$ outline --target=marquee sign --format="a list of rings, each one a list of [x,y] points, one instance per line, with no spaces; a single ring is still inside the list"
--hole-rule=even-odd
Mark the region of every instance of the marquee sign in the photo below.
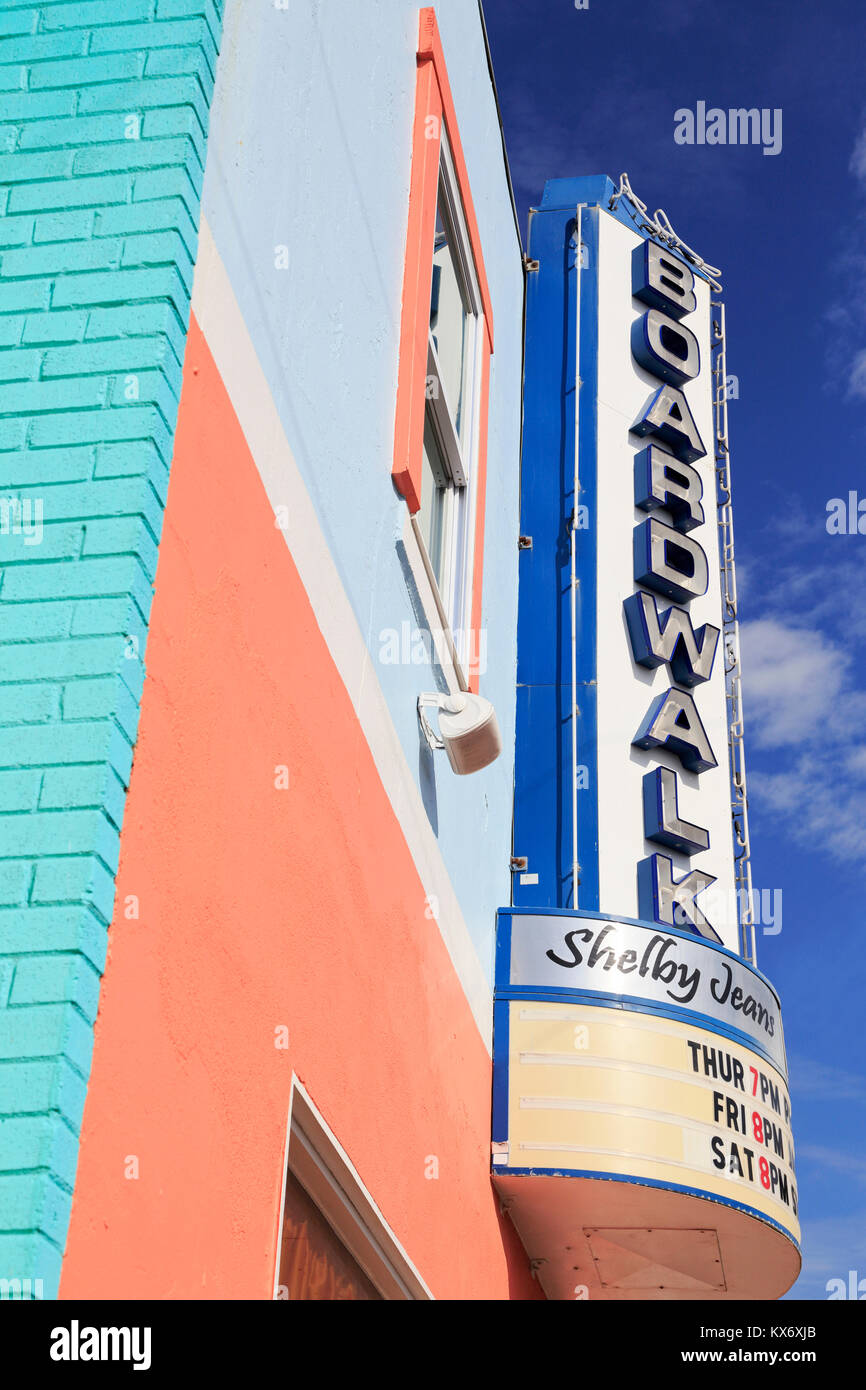
[[[708,454],[682,387],[702,376],[702,354],[698,339],[687,321],[696,311],[695,276],[686,264],[649,239],[632,251],[634,297],[650,306],[631,326],[631,351],[636,362],[660,382],[632,427],[632,433],[652,441],[635,458],[635,506],[651,514],[634,528],[634,580],[646,589],[626,599],[624,606],[634,661],[647,669],[666,668],[672,684],[656,696],[633,740],[635,748],[667,751],[696,776],[719,766],[697,708],[695,688],[710,679],[721,629],[706,622],[695,632],[686,604],[707,594],[710,566],[705,548],[707,523],[703,503],[703,481],[694,464]],[[696,901],[717,879],[699,868],[676,878],[670,856],[656,851],[638,864],[640,916],[672,925],[691,926],[702,935],[721,939]],[[680,818],[678,807],[678,771],[663,765],[647,772],[643,779],[644,830],[646,839],[691,857],[710,848],[709,831]],[[656,594],[673,605],[661,612]],[[709,532],[717,551],[715,528]],[[671,517],[664,522],[655,512]]]
[[[551,180],[530,227],[535,259],[528,280],[518,679],[514,853],[526,866],[515,880],[515,905],[606,912],[680,929],[738,950],[739,926],[733,847],[712,384],[711,285],[700,269],[652,237],[628,200],[615,203],[609,179]]]
[[[582,1003],[521,999],[508,1002],[508,1068],[503,1098],[508,1124],[493,1156],[493,1172],[580,1173],[661,1184],[714,1198],[762,1216],[797,1241],[800,1235],[789,1096],[783,1077],[750,1049],[699,1027],[638,1012],[618,1013]]]
[[[763,1055],[785,1077],[787,1072],[779,999],[768,980],[739,957],[680,931],[655,931],[644,924],[579,913],[535,914],[501,911],[499,916],[497,992],[567,991],[605,998],[618,1007],[624,1002],[681,1013],[686,1011],[705,1022],[713,1022]]]
[[[739,768],[738,684],[726,467],[714,455],[725,435],[714,409],[714,372],[724,379],[723,327],[710,275],[630,194],[627,181],[592,178],[551,180],[530,216],[526,314],[512,906],[499,911],[496,950],[491,1171],[549,1297],[640,1298],[772,1299],[791,1287],[799,1268],[798,1201],[781,1011],[775,989],[742,955],[732,809],[744,844],[741,783],[732,789],[732,752]]]

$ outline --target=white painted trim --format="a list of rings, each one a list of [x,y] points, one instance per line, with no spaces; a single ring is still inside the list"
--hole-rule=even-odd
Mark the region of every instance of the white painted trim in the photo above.
[[[272,506],[288,506],[288,524],[281,532],[292,555],[324,639],[355,710],[393,810],[400,825],[426,895],[439,901],[437,924],[488,1053],[492,1047],[492,995],[416,784],[392,721],[376,670],[282,425],[267,382],[206,219],[202,218],[191,305],[225,386]]]
[[[435,652],[451,694],[468,690],[468,683],[458,660],[452,634],[416,518],[406,513],[402,535],[403,545],[433,644]]]
[[[384,1297],[390,1300],[433,1300],[434,1296],[368,1190],[345,1150],[312,1101],[306,1089],[293,1073],[291,1087],[276,1245],[273,1296],[277,1298],[287,1178],[290,1170],[306,1189],[349,1252]],[[325,1202],[319,1202],[316,1186],[325,1194]]]

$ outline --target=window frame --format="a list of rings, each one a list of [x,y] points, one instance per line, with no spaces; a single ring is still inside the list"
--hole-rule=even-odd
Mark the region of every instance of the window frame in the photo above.
[[[386,1301],[430,1300],[434,1297],[380,1211],[353,1164],[298,1079],[293,1074],[285,1141],[275,1256],[273,1299],[278,1300],[283,1223],[288,1172],[302,1185],[342,1244]]]
[[[485,513],[490,360],[493,349],[493,319],[478,228],[435,12],[432,7],[420,10],[408,228],[401,320],[393,480],[406,502],[417,542],[434,592],[436,613],[452,648],[458,688],[478,691]],[[429,326],[435,232],[440,185],[444,192],[445,210],[454,233],[454,249],[475,322],[471,359],[464,360],[464,379],[472,382],[468,436],[461,449],[457,440],[446,439],[443,457],[450,467],[456,446],[465,480],[447,490],[464,496],[448,498],[450,526],[446,592],[441,594],[426,553],[417,517],[421,504],[424,429],[429,408],[435,429],[445,402],[432,409],[426,393],[429,377],[437,375]]]

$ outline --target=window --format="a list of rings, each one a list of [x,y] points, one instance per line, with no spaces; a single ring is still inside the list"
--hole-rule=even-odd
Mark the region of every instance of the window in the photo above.
[[[279,1283],[290,1301],[312,1301],[379,1300],[382,1296],[327,1221],[308,1192],[290,1169],[287,1177],[284,1204],[280,1258]]]
[[[479,237],[434,10],[421,10],[409,218],[403,302],[393,478],[405,498],[437,611],[430,621],[447,632],[458,688],[478,690],[479,666],[489,360],[492,350],[492,318]]]
[[[441,602],[442,616],[453,633],[458,658],[465,670],[470,656],[467,639],[472,614],[466,610],[472,596],[474,474],[477,449],[477,419],[481,306],[471,251],[447,136],[442,136],[431,279],[420,508],[417,514],[418,527]]]
[[[313,1105],[304,1088],[295,1079],[293,1086],[281,1208],[280,1229],[274,1297],[291,1301],[396,1300],[429,1300],[432,1295],[395,1237],[344,1151]]]

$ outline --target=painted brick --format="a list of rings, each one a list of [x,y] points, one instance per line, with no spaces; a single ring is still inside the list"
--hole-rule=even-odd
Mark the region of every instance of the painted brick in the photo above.
[[[125,668],[138,668],[140,663],[124,661],[122,637],[114,636],[82,638],[49,642],[37,642],[5,644],[0,648],[0,689],[7,683],[28,680],[67,680],[71,677],[99,675],[116,672],[121,662]],[[133,677],[126,682],[132,687]]]
[[[164,419],[155,408],[127,406],[121,409],[65,412],[32,417],[29,427],[28,442],[35,448],[93,443],[131,439],[152,439],[165,458],[170,462],[173,433],[167,427]],[[6,447],[17,448],[16,441]],[[10,432],[10,438],[14,438],[14,432]]]
[[[93,304],[126,303],[139,299],[170,298],[179,308],[188,309],[188,293],[176,269],[170,266],[155,269],[127,270],[78,275],[60,281],[55,290],[53,304],[58,307]]]
[[[0,224],[0,247],[4,248],[29,244],[33,236],[35,221],[33,216],[5,217]]]
[[[193,264],[185,243],[178,233],[172,231],[154,232],[127,236],[124,242],[122,256],[122,266],[127,267],[173,264],[181,275],[190,294],[192,287]]]
[[[138,474],[146,474],[161,506],[165,505],[168,482],[168,469],[156,450],[151,446],[149,450],[140,449],[138,445],[119,444],[102,446],[98,449],[94,477],[98,479]],[[159,540],[159,529],[154,533]]]
[[[28,860],[8,860],[0,860],[0,907],[21,905],[26,903],[29,888],[34,875],[34,865]]]
[[[0,1277],[25,1281],[27,1292],[24,1296],[30,1298],[53,1298],[59,1279],[63,1251],[58,1244],[54,1244],[36,1229],[25,1234],[0,1235]],[[35,1288],[35,1292],[28,1292]]]
[[[89,1021],[95,1021],[98,1002],[100,976],[84,956],[78,953],[54,953],[49,955],[29,956],[19,959],[16,965],[9,1006],[40,1003],[67,1002],[75,1004]]]
[[[32,563],[35,558],[42,562],[48,560],[74,560],[82,553],[85,533],[83,523],[64,523],[53,525],[44,525],[32,512],[29,518],[25,517],[25,525],[19,522],[17,534],[0,534],[0,567]],[[0,499],[1,507],[4,499]]]
[[[147,19],[153,12],[153,0],[86,0],[76,0],[75,4],[57,6],[42,11],[42,28],[48,30],[84,26],[109,25],[139,19]]]
[[[222,0],[170,0],[157,0],[156,14],[158,19],[171,19],[184,17],[201,16],[207,24],[215,45],[219,45],[223,4]]]
[[[72,172],[75,155],[70,151],[61,150],[36,153],[4,155],[0,157],[0,182],[7,184],[19,182],[31,182],[38,179],[50,179],[68,177]]]
[[[35,222],[34,241],[38,243],[43,242],[68,241],[92,236],[96,213],[91,209],[83,209],[37,217]]]
[[[34,122],[22,128],[19,143],[19,150],[31,150],[61,148],[92,144],[99,141],[115,142],[129,138],[126,132],[126,113],[108,114]]]
[[[32,449],[8,454],[5,458],[0,454],[0,487],[20,489],[27,495],[32,494],[33,487],[48,484],[83,481],[91,476],[94,465],[95,453],[92,447],[69,449]],[[51,513],[55,518],[61,515],[55,508]]]
[[[103,594],[107,596],[129,592],[134,595],[143,588],[153,591],[137,556],[124,556],[108,558],[86,558],[74,564],[62,562],[13,567],[4,577],[2,593],[3,601],[73,598]]]
[[[0,35],[6,36],[31,33],[35,31],[41,14],[37,8],[29,8],[0,14]]]
[[[109,55],[100,55],[40,64],[31,74],[31,84],[34,88],[79,87],[94,83],[106,83],[142,76],[146,56],[141,53],[114,53]]]
[[[139,645],[143,645],[145,629],[144,622],[146,615],[141,614],[131,595],[123,595],[115,598],[91,599],[77,602],[73,608],[71,635],[82,636],[117,633],[127,637],[131,635],[137,637]]]
[[[123,246],[119,240],[105,239],[70,242],[54,242],[41,246],[33,246],[4,252],[0,261],[0,274],[5,279],[58,274],[102,269],[119,264]]]
[[[74,91],[50,91],[36,92],[28,90],[9,94],[4,97],[2,111],[5,120],[24,122],[39,121],[47,118],[74,114],[76,107],[76,95]]]
[[[78,411],[102,404],[107,400],[107,379],[98,377],[48,382],[38,381],[11,384],[3,394],[2,407],[3,413],[29,415],[41,412],[66,411]],[[35,431],[30,437],[36,443]]]
[[[116,870],[119,848],[117,831],[101,810],[86,810],[39,812],[32,814],[6,816],[4,823],[4,849],[12,857],[37,856],[55,851],[64,851],[72,854],[83,853],[92,847],[111,870]]]
[[[0,727],[0,769],[107,761],[124,781],[128,779],[132,763],[132,748],[130,742],[112,721],[104,718],[87,721],[66,721],[60,724],[34,725],[23,740],[19,728]]]
[[[7,451],[16,450],[22,447],[25,441],[27,432],[27,420],[0,420],[0,451]]]
[[[100,973],[104,969],[107,940],[106,926],[87,905],[75,903],[61,906],[29,906],[25,908],[7,908],[0,911],[0,956],[17,956],[33,952],[36,942],[40,952],[82,952]],[[50,1051],[37,1050],[25,1054],[36,1058],[51,1055]],[[57,1021],[49,1021],[53,1030]],[[73,1055],[69,1060],[78,1065]],[[73,1042],[78,1045],[76,1032]]]
[[[0,314],[23,310],[48,309],[50,301],[51,285],[50,280],[40,281],[28,281],[16,283],[8,283],[3,286],[0,298]]]
[[[77,151],[72,157],[75,174],[83,176],[112,173],[118,171],[132,171],[160,169],[190,160],[190,173],[200,189],[201,171],[195,144],[190,137],[178,137],[173,139],[135,140],[130,139],[115,144],[98,146]]]
[[[15,1114],[22,1115],[56,1112],[77,1132],[82,1117],[86,1088],[83,1078],[65,1060],[53,1061],[0,1063],[0,1114]]]
[[[40,810],[103,807],[117,827],[121,823],[126,788],[113,771],[103,765],[98,764],[85,768],[50,768],[42,775],[41,786],[38,792]],[[103,682],[111,689],[109,698],[113,698],[116,682]],[[0,774],[0,778],[22,774]],[[0,795],[2,795],[2,781],[0,781]]]
[[[157,546],[152,536],[137,518],[104,519],[86,524],[83,549],[82,553],[87,556],[100,556],[131,553],[137,555],[152,582],[155,576],[157,560]]]
[[[11,1232],[29,1230],[32,1225],[32,1214],[38,1210],[40,1231],[49,1240],[58,1244],[62,1243],[71,1203],[69,1190],[56,1181],[45,1182],[41,1172],[5,1174],[0,1177],[0,1208],[4,1213],[4,1228]],[[77,1153],[77,1145],[67,1127],[50,1120],[56,1148],[44,1143],[39,1148],[24,1127],[37,1123],[32,1120],[0,1120],[0,1154],[6,1148],[20,1147],[25,1140],[31,1140],[29,1147],[32,1151],[41,1153],[45,1160],[69,1173],[69,1186],[74,1181],[75,1163],[71,1161],[71,1155]],[[60,1146],[60,1136],[64,1129],[69,1137],[65,1147]],[[37,1169],[46,1164],[32,1164]]]
[[[174,370],[178,364],[167,338],[163,335],[143,335],[139,337],[111,341],[103,344],[90,343],[48,350],[42,359],[42,377],[67,376],[82,372],[122,372],[159,366],[167,361]]]
[[[71,1188],[74,1180],[77,1157],[77,1146],[75,1134],[64,1124],[59,1124],[50,1116],[8,1116],[0,1119],[0,1207],[4,1212],[4,1227],[7,1214],[12,1217],[8,1224],[8,1229],[15,1229],[15,1217],[2,1202],[5,1184],[9,1182],[8,1169],[14,1163],[22,1169],[52,1168],[59,1181]],[[11,1009],[7,1013],[14,1014],[17,1010]],[[45,1231],[51,1237],[51,1231]]]
[[[182,361],[186,337],[186,319],[182,320],[172,303],[135,303],[120,309],[96,308],[91,311],[86,334],[86,340],[113,338],[158,332],[164,332],[170,339],[178,361]]]
[[[19,91],[26,86],[27,78],[27,68],[10,66],[6,67],[0,66],[0,92],[10,92]]]
[[[16,770],[0,772],[0,812],[23,811],[31,811],[35,808],[39,795],[43,775],[41,770],[30,770],[24,771]]]
[[[145,479],[129,479],[110,484],[104,481],[62,482],[51,488],[46,501],[46,514],[54,521],[140,514],[155,524],[160,510]],[[26,497],[31,489],[18,487],[15,492]],[[81,450],[81,454],[91,457],[91,450]],[[124,413],[132,414],[131,409]]]
[[[146,138],[187,135],[194,141],[197,153],[201,159],[206,133],[200,108],[191,105],[154,109],[146,113],[143,133]]]
[[[0,64],[40,62],[48,59],[82,55],[87,51],[87,33],[77,29],[61,33],[49,34],[31,34],[0,39]]]
[[[63,715],[67,720],[113,717],[132,744],[137,731],[139,709],[140,683],[133,685],[122,674],[111,678],[79,679],[63,687],[62,698]],[[129,662],[130,667],[137,668],[139,682],[142,671],[137,662]]]
[[[125,235],[141,232],[155,232],[167,230],[176,230],[183,240],[190,257],[194,257],[197,249],[197,231],[183,202],[178,198],[170,198],[163,200],[109,208],[99,214],[95,235]]]
[[[3,642],[28,641],[57,638],[69,635],[74,607],[72,603],[61,603],[47,604],[41,603],[0,606],[0,630]]]
[[[195,74],[161,78],[146,78],[137,81],[90,88],[81,92],[78,110],[82,114],[114,111],[133,112],[188,103],[195,106],[201,115],[203,127],[206,123],[208,106],[205,93]]]
[[[130,179],[121,175],[107,175],[93,178],[72,178],[50,183],[33,183],[10,189],[9,212],[43,211],[54,209],[85,207],[98,207],[127,201],[131,188]]]
[[[7,382],[31,379],[37,376],[40,369],[42,354],[35,350],[31,352],[19,352],[4,354],[0,354],[0,382]]]
[[[23,338],[25,342],[45,344],[75,342],[82,339],[87,328],[88,316],[86,311],[47,312],[28,318],[24,324]]]
[[[0,145],[0,358],[0,714],[0,1268],[0,1278],[44,1279],[48,1298],[56,1294],[73,1184],[101,971],[105,961],[123,810],[137,730],[146,640],[185,348],[208,119],[223,6],[210,0],[4,0],[0,9],[0,91],[4,91]],[[14,503],[41,503],[41,532],[15,526]]]
[[[23,1006],[0,1010],[0,1059],[35,1059],[53,1055],[64,1056],[84,1073],[88,1073],[92,1051],[92,1029],[80,1013],[61,1004]]]
[[[138,173],[134,178],[133,189],[133,202],[139,202],[176,196],[181,197],[192,216],[199,202],[200,189],[185,168],[170,167],[154,171]],[[12,190],[13,195],[17,190]]]
[[[77,938],[74,948],[86,951],[98,970],[103,966],[106,939],[105,930],[112,915],[115,891],[114,877],[94,854],[40,859],[27,879],[28,886],[33,879],[30,895],[31,912],[50,904],[82,904],[93,911],[88,912],[89,931]],[[40,933],[38,940],[41,949],[63,949],[59,946],[49,947],[45,944],[47,939]]]
[[[8,316],[0,317],[0,348],[15,347],[20,342],[25,323],[24,316]]]
[[[166,423],[173,427],[176,417],[180,394],[162,370],[138,370],[133,372],[121,372],[112,379],[109,386],[108,402],[119,409],[134,402],[138,405],[150,402],[157,407]]]
[[[0,686],[0,726],[7,726],[47,722],[60,716],[60,692],[58,687],[42,683],[29,683]],[[4,643],[0,648],[0,668],[3,664],[8,646]],[[30,643],[21,643],[23,647]],[[0,777],[7,775],[0,772]]]
[[[95,53],[115,52],[121,50],[138,50],[146,46],[149,50],[191,47],[198,62],[199,58],[194,46],[199,45],[215,60],[213,39],[207,27],[202,20],[193,18],[184,20],[169,20],[147,24],[110,26],[94,33],[91,44],[91,51]]]

